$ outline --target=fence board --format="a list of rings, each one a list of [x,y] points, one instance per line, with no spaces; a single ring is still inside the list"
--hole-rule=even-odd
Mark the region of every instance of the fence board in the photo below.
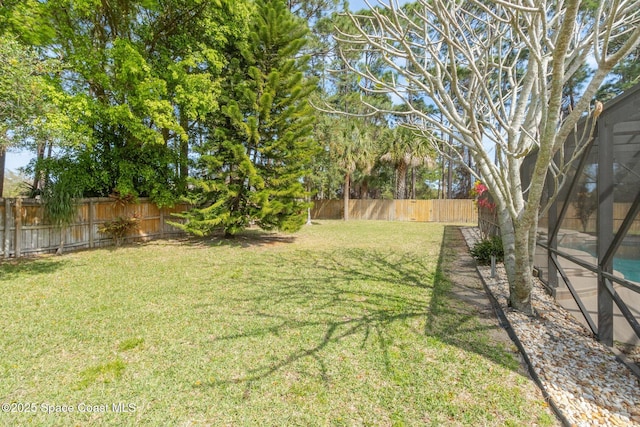
[[[432,222],[433,212],[434,200],[394,200],[395,208],[395,219],[399,221]]]
[[[313,219],[338,219],[342,218],[343,212],[343,205],[341,200],[318,200],[314,202],[311,215]]]
[[[571,203],[567,208],[567,211],[561,224],[561,228],[564,229],[576,230],[581,232],[592,233],[596,232],[597,211],[593,212],[584,225],[580,218],[579,213],[575,206]],[[631,206],[631,203],[626,203],[618,202],[614,204],[613,210],[614,232],[616,232],[619,228],[627,214]],[[640,234],[640,218],[636,218],[630,227],[629,234]],[[541,227],[547,227],[547,217],[541,219],[539,225]]]
[[[166,223],[165,219],[170,218],[171,213],[185,211],[189,206],[182,204],[169,209],[159,209],[156,205],[145,199],[141,199],[139,203],[126,205],[114,203],[112,199],[93,198],[81,200],[78,204],[74,223],[61,230],[47,223],[41,201],[31,199],[0,199],[0,255],[4,257],[43,253],[56,251],[63,240],[65,249],[75,249],[106,246],[113,244],[110,238],[101,234],[98,230],[101,225],[120,216],[131,216],[136,213],[140,217],[139,230],[125,240],[148,240],[165,236],[184,234],[182,231]]]
[[[3,207],[3,238],[2,243],[3,257],[8,258],[10,255],[12,240],[11,235],[12,213],[11,206],[11,202],[8,198],[2,203]]]
[[[4,258],[5,246],[5,209],[4,204],[0,204],[0,256]]]
[[[172,214],[188,210],[188,205],[177,205],[172,208],[159,208],[154,204],[145,199],[136,204],[123,205],[106,198],[82,199],[78,206],[75,222],[62,231],[47,223],[41,202],[33,199],[22,199],[18,218],[16,210],[18,204],[16,199],[0,199],[0,255],[4,257],[43,253],[56,251],[64,237],[64,249],[100,247],[113,244],[112,240],[98,232],[99,226],[120,216],[140,215],[139,231],[125,240],[131,241],[151,239],[185,234],[167,222],[181,222]],[[349,207],[350,218],[367,220],[477,223],[477,211],[472,200],[391,200],[369,199],[367,200],[350,200]],[[312,219],[340,219],[343,215],[343,200],[322,200],[313,202]]]
[[[366,199],[362,200],[349,200],[349,219],[430,222],[452,222],[477,224],[477,210],[473,200],[462,199],[444,200],[393,200]],[[311,214],[313,219],[343,219],[343,200],[319,200],[314,202]]]
[[[393,220],[392,200],[369,199],[365,200],[353,199],[355,200],[350,200],[349,207],[349,217],[353,219],[362,219],[385,220]],[[340,204],[339,208],[343,206]]]

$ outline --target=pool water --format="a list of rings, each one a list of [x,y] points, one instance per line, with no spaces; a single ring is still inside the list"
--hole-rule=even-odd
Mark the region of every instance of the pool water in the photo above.
[[[613,262],[613,268],[624,276],[624,278],[630,281],[639,282],[640,284],[640,259],[634,259],[618,257],[614,257]],[[596,257],[595,244],[581,243],[568,244],[564,243],[561,246],[572,249],[583,251],[588,253],[592,256]]]
[[[623,274],[624,278],[630,281],[640,282],[640,260],[634,259],[627,259],[614,257],[613,264],[614,270],[616,270]]]

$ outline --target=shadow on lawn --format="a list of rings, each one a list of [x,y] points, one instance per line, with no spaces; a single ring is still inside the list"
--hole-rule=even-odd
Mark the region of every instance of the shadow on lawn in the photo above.
[[[496,341],[468,341],[464,340],[466,332],[483,331],[489,333],[490,338],[498,338],[499,344],[505,344],[512,348],[512,344],[499,322],[478,276],[475,260],[471,257],[459,227],[445,226],[433,291],[425,329],[425,333],[441,337],[449,344],[457,346],[467,351],[472,351],[504,365],[509,357],[496,350]],[[475,323],[476,327],[469,327],[468,323]],[[512,362],[508,367],[516,369]]]
[[[337,345],[354,345],[353,340],[362,348],[373,343],[381,355],[385,368],[390,369],[389,349],[396,344],[394,332],[397,325],[409,327],[410,333],[423,338],[428,337],[478,354],[509,369],[518,370],[518,365],[506,350],[497,350],[495,341],[486,338],[486,333],[500,328],[496,322],[481,322],[477,318],[492,316],[491,308],[478,309],[475,305],[483,296],[482,286],[460,293],[452,283],[452,275],[466,275],[479,283],[472,259],[460,263],[456,258],[455,248],[463,244],[459,227],[445,227],[436,273],[424,273],[432,271],[433,262],[415,254],[398,254],[388,251],[357,249],[340,249],[328,252],[300,251],[300,272],[305,271],[307,277],[296,275],[289,269],[274,270],[260,279],[278,286],[265,286],[264,292],[247,297],[238,296],[235,301],[246,310],[238,315],[245,318],[246,330],[212,339],[217,342],[228,342],[229,351],[237,341],[260,339],[270,342],[288,336],[299,336],[311,329],[325,332],[307,340],[305,344],[292,344],[286,340],[284,345],[291,348],[288,354],[246,369],[243,377],[219,378],[210,385],[246,383],[249,388],[251,383],[268,377],[308,357],[316,361],[323,382],[330,381],[324,349]],[[270,261],[275,265],[284,261],[275,254]]]
[[[30,275],[47,274],[51,273],[61,268],[66,265],[66,261],[59,258],[53,261],[53,256],[40,256],[42,257],[0,260],[0,281],[7,281],[12,280],[20,276]]]
[[[248,248],[253,247],[268,247],[281,244],[287,244],[294,243],[297,238],[293,235],[284,235],[280,233],[265,231],[258,229],[249,229],[233,236],[226,236],[222,233],[213,235],[208,237],[199,238],[191,236],[184,241],[186,245],[195,247],[208,246],[222,246]]]

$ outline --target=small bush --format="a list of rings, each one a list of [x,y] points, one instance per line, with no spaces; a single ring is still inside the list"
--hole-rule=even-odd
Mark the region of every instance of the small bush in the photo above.
[[[114,240],[116,246],[120,246],[123,239],[132,232],[138,229],[140,220],[138,215],[135,214],[130,217],[119,217],[111,221],[106,222],[98,228],[99,232],[108,236]]]
[[[491,238],[485,239],[476,243],[470,251],[471,255],[477,260],[479,264],[490,264],[492,255],[495,255],[497,262],[502,262],[504,258],[504,252],[501,237],[499,236],[494,236]]]

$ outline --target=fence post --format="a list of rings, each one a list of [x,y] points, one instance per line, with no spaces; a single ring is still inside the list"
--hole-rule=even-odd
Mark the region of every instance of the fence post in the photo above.
[[[11,224],[10,220],[11,212],[11,203],[10,199],[6,198],[3,200],[5,201],[4,230],[4,257],[9,259],[10,241],[10,230]]]
[[[613,126],[605,119],[599,126],[598,168],[597,175],[598,206],[597,225],[597,253],[599,270],[602,272],[613,273],[612,257],[606,261],[604,257],[613,241],[614,229],[614,189]],[[607,289],[607,284],[612,285],[609,279],[605,278],[602,274],[598,274],[597,300],[598,312],[598,340],[609,347],[613,346],[613,300]]]
[[[94,249],[95,245],[94,227],[95,219],[95,204],[93,199],[90,199],[89,202],[88,209],[89,231],[89,247]]]
[[[17,197],[15,207],[15,215],[14,219],[15,223],[15,248],[14,252],[16,258],[20,258],[21,256],[22,218],[22,199]]]
[[[557,261],[557,256],[554,250],[557,250],[557,234],[554,233],[557,227],[556,225],[559,220],[558,217],[558,202],[555,200],[548,210],[547,244],[547,283],[552,292],[552,296],[556,298],[559,284],[558,277],[558,271],[554,261]],[[548,186],[552,186],[550,182]],[[564,203],[568,203],[568,199],[567,201]]]
[[[159,219],[160,223],[159,228],[160,226],[160,237],[161,239],[164,238],[165,230],[165,223],[164,212],[164,208],[159,208],[160,217]]]
[[[496,256],[497,255],[493,254],[491,256],[491,278],[495,278],[496,274]]]

